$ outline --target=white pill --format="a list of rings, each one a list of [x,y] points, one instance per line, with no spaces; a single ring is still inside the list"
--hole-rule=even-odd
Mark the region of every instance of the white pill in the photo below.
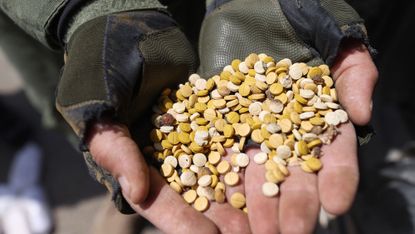
[[[346,111],[340,109],[333,112],[337,115],[337,116],[341,123],[344,123],[348,121],[348,115]]]
[[[193,160],[193,164],[199,167],[201,167],[205,165],[207,161],[207,157],[204,154],[200,153],[196,153],[193,157],[192,162]]]
[[[176,168],[178,164],[178,162],[177,160],[174,156],[170,155],[171,156],[167,156],[164,161],[164,163],[170,164],[173,168]]]
[[[263,164],[268,160],[268,156],[267,153],[263,152],[259,152],[261,153],[257,153],[254,157],[254,162],[258,164]]]
[[[270,182],[265,182],[262,186],[262,191],[265,196],[271,197],[276,196],[279,192],[279,188],[277,184]]]
[[[196,184],[197,182],[197,178],[194,172],[190,171],[186,171],[182,173],[180,177],[181,183],[185,186],[192,186]]]
[[[250,160],[249,159],[248,155],[244,153],[240,153],[238,154],[237,154],[236,158],[236,162],[239,167],[244,167],[248,166]]]
[[[205,187],[210,185],[212,181],[212,179],[211,175],[205,175],[201,177],[200,177],[198,181],[198,185]]]
[[[337,114],[334,112],[330,112],[326,114],[324,118],[327,123],[327,124],[336,126],[337,125],[341,122],[340,121],[338,114]]]

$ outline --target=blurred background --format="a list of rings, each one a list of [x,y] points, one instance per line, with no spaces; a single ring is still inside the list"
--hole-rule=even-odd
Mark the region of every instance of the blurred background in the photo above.
[[[359,157],[361,180],[355,202],[350,212],[336,220],[328,223],[328,229],[319,231],[323,233],[386,233],[415,233],[415,102],[413,97],[415,89],[415,80],[413,76],[415,48],[413,44],[415,37],[411,32],[415,27],[415,1],[406,1],[348,0],[365,20],[371,44],[378,52],[374,59],[380,73],[378,85],[375,91],[372,125],[376,133],[372,141],[359,149]],[[33,91],[23,89],[24,79],[28,74],[23,70],[41,73],[48,72],[57,76],[60,70],[52,70],[46,65],[31,69],[20,69],[24,65],[15,62],[19,54],[10,55],[11,48],[0,48],[0,111],[1,119],[0,136],[5,136],[0,141],[0,218],[4,214],[11,197],[28,198],[44,206],[35,206],[34,210],[43,215],[46,220],[50,220],[49,232],[59,234],[82,233],[97,233],[95,224],[104,220],[116,220],[120,217],[113,212],[105,189],[90,177],[82,156],[62,133],[53,128],[54,123],[48,118],[54,114],[50,107],[52,103],[33,99]],[[133,224],[143,233],[159,233],[153,227],[136,216]],[[27,66],[38,63],[42,53],[21,54],[27,57],[25,61]],[[32,184],[26,184],[13,178],[19,178],[19,170],[33,175]],[[42,191],[35,196],[25,192],[24,186],[29,187],[34,184]],[[2,26],[0,18],[0,30],[0,41],[7,40],[9,28]],[[48,116],[42,116],[34,106],[45,108]],[[115,226],[100,233],[120,233]],[[24,47],[28,39],[22,33],[22,40],[19,45]],[[28,162],[31,166],[27,166],[25,154],[34,155]],[[16,184],[20,189],[11,189],[9,184]],[[0,222],[0,234],[2,229],[5,223]],[[3,134],[11,129],[11,135]],[[19,156],[23,160],[15,162]],[[120,221],[121,226],[128,221]],[[27,202],[20,206],[29,206]],[[43,223],[46,228],[48,223]],[[44,207],[45,213],[41,212]]]

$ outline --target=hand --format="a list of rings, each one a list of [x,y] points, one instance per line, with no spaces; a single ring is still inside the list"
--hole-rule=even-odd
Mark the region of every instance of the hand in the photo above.
[[[242,59],[250,53],[265,53],[277,59],[285,58],[317,64],[326,61],[332,65],[331,69],[340,102],[348,112],[351,122],[344,124],[339,128],[340,132],[333,143],[322,148],[322,159],[323,167],[317,175],[306,173],[297,167],[289,167],[290,174],[281,185],[279,197],[267,198],[262,194],[261,187],[265,180],[263,176],[265,172],[264,167],[251,162],[246,169],[244,178],[239,186],[231,188],[227,191],[228,198],[235,190],[245,192],[247,201],[249,225],[253,233],[312,233],[315,227],[320,206],[333,215],[339,215],[345,213],[353,202],[359,178],[357,160],[357,146],[355,132],[352,123],[364,126],[371,118],[371,97],[377,78],[377,70],[366,47],[362,44],[362,40],[342,40],[338,33],[334,21],[318,21],[326,16],[314,14],[322,11],[323,6],[308,4],[312,1],[247,1],[232,1],[221,6],[208,15],[202,28],[199,46],[201,65],[199,69],[203,77],[208,77],[219,72],[222,68],[236,58]],[[350,8],[348,19],[352,23],[357,14]],[[251,159],[260,149],[248,149],[247,153]],[[336,18],[339,12],[332,12],[324,10]],[[355,29],[365,27],[357,22]],[[299,8],[294,3],[307,5]],[[310,17],[322,17],[317,20],[311,20]],[[262,28],[264,20],[268,23]],[[340,0],[335,4],[344,4]],[[325,35],[319,38],[319,33]]]
[[[94,124],[91,129],[88,141],[90,151],[97,163],[111,173],[120,183],[123,195],[133,209],[139,214],[147,219],[164,232],[190,233],[196,229],[202,233],[217,233],[217,229],[213,222],[206,218],[190,206],[185,203],[182,197],[171,189],[155,168],[149,168],[146,163],[141,152],[135,142],[130,138],[130,134],[127,127],[119,124],[108,122],[99,122]]]
[[[281,185],[279,196],[270,198],[263,195],[261,186],[265,182],[265,167],[253,162],[253,156],[261,150],[257,148],[251,148],[246,151],[251,160],[244,174],[240,174],[242,181],[237,187],[227,187],[227,200],[235,192],[243,192],[246,196],[249,222],[252,233],[310,233],[314,230],[321,205],[327,212],[333,215],[341,215],[349,209],[354,199],[359,179],[357,159],[356,138],[352,123],[348,122],[339,128],[340,133],[331,145],[325,145],[322,149],[322,159],[323,167],[317,175],[304,172],[298,166],[288,167],[290,174]],[[370,118],[371,95],[377,79],[377,71],[365,46],[354,41],[349,41],[342,50],[335,64],[333,71],[340,100],[350,115],[351,120],[360,124],[366,124]]]
[[[128,125],[133,123],[154,101],[161,89],[182,82],[193,69],[196,58],[190,45],[175,23],[169,16],[158,11],[130,11],[94,19],[80,26],[73,34],[67,46],[67,58],[57,93],[57,108],[86,146],[93,158],[93,162],[86,161],[98,181],[106,185],[116,199],[121,196],[116,188],[120,185],[122,194],[133,209],[165,232],[191,232],[196,229],[202,233],[216,233],[217,229],[211,221],[185,203],[181,197],[169,188],[155,169],[149,169],[137,145],[130,137]],[[116,206],[121,210],[126,207],[124,203]]]

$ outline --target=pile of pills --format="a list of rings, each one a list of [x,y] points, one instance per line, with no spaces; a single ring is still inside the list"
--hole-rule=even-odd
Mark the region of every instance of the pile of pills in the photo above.
[[[337,126],[348,121],[347,113],[339,106],[334,84],[327,65],[311,67],[304,63],[293,63],[289,58],[277,61],[265,54],[250,54],[244,61],[236,59],[219,74],[207,79],[202,78],[197,74],[192,74],[186,84],[180,84],[177,90],[165,89],[153,109],[155,113],[152,119],[155,127],[150,134],[153,145],[146,148],[145,152],[150,153],[161,163],[160,171],[173,190],[181,194],[186,202],[193,205],[198,211],[205,211],[212,200],[220,203],[228,202],[234,207],[247,211],[244,194],[237,192],[230,196],[230,201],[226,201],[225,192],[227,186],[234,186],[241,182],[239,173],[244,173],[244,169],[251,163],[264,165],[266,182],[262,185],[262,191],[265,196],[276,196],[279,192],[279,186],[289,174],[288,166],[300,166],[305,172],[314,173],[323,168],[320,159],[321,145],[330,143],[337,134]],[[259,147],[261,151],[251,158],[243,151],[248,147]]]

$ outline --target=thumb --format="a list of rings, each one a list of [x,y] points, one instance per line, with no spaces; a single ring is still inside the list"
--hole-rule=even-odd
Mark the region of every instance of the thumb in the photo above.
[[[370,121],[372,108],[372,96],[378,77],[378,72],[376,67],[367,48],[360,42],[352,40],[349,40],[344,42],[339,54],[332,69],[333,78],[336,80],[336,88],[339,100],[350,116],[351,121],[355,124],[360,125],[365,125]]]
[[[136,143],[131,138],[128,128],[124,125],[107,122],[96,122],[90,130],[88,141],[90,152],[97,164],[110,172],[113,177],[120,183],[123,195],[130,201],[136,204],[143,202],[147,196],[149,188],[149,183],[148,168],[144,159]]]

